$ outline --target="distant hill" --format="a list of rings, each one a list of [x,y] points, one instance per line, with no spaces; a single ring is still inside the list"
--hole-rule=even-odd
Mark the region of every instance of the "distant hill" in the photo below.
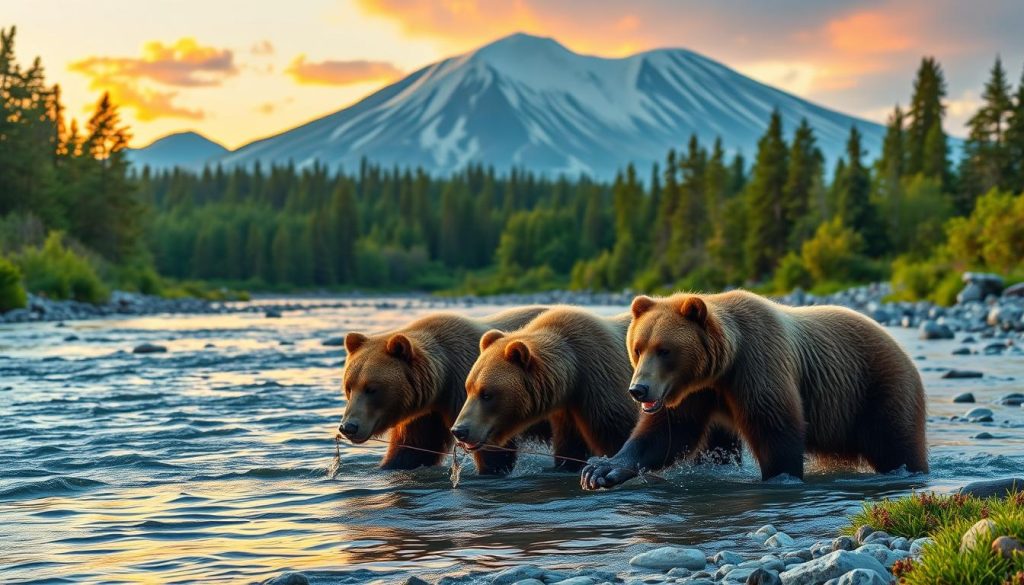
[[[148,166],[155,170],[160,170],[178,167],[188,169],[199,170],[208,162],[230,152],[227,148],[195,132],[188,131],[172,134],[161,138],[142,148],[129,150],[127,154],[128,160],[138,167]]]
[[[384,165],[420,166],[434,173],[447,173],[471,163],[483,163],[504,171],[515,166],[549,174],[586,174],[607,179],[629,162],[637,163],[644,172],[653,161],[661,161],[670,147],[682,147],[694,132],[707,146],[718,136],[728,151],[740,150],[752,159],[773,109],[779,108],[788,134],[807,117],[829,162],[843,155],[850,127],[857,124],[870,157],[879,151],[884,131],[882,126],[819,106],[751,79],[711,59],[684,49],[658,49],[615,60],[576,54],[554,40],[517,33],[471,52],[429,65],[337,112],[209,160],[227,166],[294,162],[299,167],[319,161],[332,168],[356,169],[362,157]]]

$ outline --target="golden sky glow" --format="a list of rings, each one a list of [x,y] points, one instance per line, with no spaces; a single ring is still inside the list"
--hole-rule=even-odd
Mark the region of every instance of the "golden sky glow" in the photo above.
[[[680,47],[694,50],[765,82],[836,109],[881,121],[896,102],[906,103],[916,62],[925,54],[937,56],[947,71],[950,101],[948,131],[962,134],[962,124],[972,111],[995,54],[1001,54],[1014,82],[1019,79],[1024,60],[1024,13],[1017,0],[992,0],[970,6],[951,0],[837,2],[734,0],[719,2],[576,0],[310,0],[288,3],[251,0],[98,0],[92,3],[63,0],[5,0],[0,26],[18,25],[18,53],[24,62],[41,55],[50,80],[61,83],[69,114],[81,117],[105,90],[121,103],[138,147],[171,132],[192,128],[232,148],[337,110],[428,63],[518,31],[554,37],[574,51],[616,57],[651,48]]]

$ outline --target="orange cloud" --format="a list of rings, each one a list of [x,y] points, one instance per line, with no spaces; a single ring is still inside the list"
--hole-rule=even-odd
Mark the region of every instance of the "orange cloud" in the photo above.
[[[142,122],[164,117],[172,117],[198,120],[204,117],[204,111],[180,106],[174,102],[179,92],[157,90],[147,84],[152,83],[176,87],[206,87],[219,85],[228,77],[238,73],[231,50],[202,46],[192,38],[182,38],[171,45],[153,40],[144,44],[141,57],[110,57],[92,56],[69,64],[70,71],[82,74],[90,79],[89,89],[110,93],[113,102],[135,111],[136,118]]]
[[[390,81],[400,76],[403,72],[390,63],[381,61],[354,60],[346,61],[329,60],[318,62],[308,62],[305,55],[300,55],[294,59],[285,72],[292,76],[296,82],[306,85],[347,85],[372,81]]]
[[[904,51],[914,46],[914,40],[906,34],[906,28],[892,15],[887,15],[877,12],[857,12],[829,22],[827,26],[827,32],[832,46],[841,51],[849,53],[878,54],[885,54]]]

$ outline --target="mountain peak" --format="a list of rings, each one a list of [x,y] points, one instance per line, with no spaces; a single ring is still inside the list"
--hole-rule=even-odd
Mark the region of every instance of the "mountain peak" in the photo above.
[[[202,167],[206,162],[214,158],[229,153],[225,147],[197,132],[189,130],[170,134],[157,139],[142,149],[130,149],[127,153],[128,160],[138,167],[148,166],[154,169],[164,169],[176,167],[197,169]]]
[[[532,35],[526,33],[518,32],[499,39],[472,51],[469,55],[472,59],[503,65],[510,62],[533,61],[546,61],[563,59],[568,56],[576,56],[573,52],[552,38]]]

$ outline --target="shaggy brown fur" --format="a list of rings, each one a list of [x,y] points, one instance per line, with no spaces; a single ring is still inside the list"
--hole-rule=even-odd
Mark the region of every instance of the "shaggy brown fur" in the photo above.
[[[627,313],[611,318],[602,318],[583,310],[569,307],[556,307],[536,318],[522,329],[509,333],[489,330],[480,340],[481,352],[466,381],[468,398],[451,432],[469,449],[479,448],[483,443],[502,443],[531,425],[545,420],[551,424],[554,455],[585,460],[590,456],[615,453],[628,437],[638,417],[638,406],[621,390],[627,386],[632,370],[628,358],[622,350],[631,316]],[[556,468],[579,470],[582,463],[556,458]]]
[[[465,401],[465,379],[478,353],[478,341],[483,333],[492,328],[518,329],[545,311],[546,307],[525,307],[510,310],[478,320],[454,314],[435,314],[419,319],[400,329],[371,336],[351,332],[344,338],[348,354],[343,377],[343,389],[347,399],[346,409],[338,429],[354,443],[359,444],[390,430],[390,445],[381,463],[384,469],[406,469],[438,464],[443,456],[402,447],[406,445],[442,452],[450,450],[453,441],[449,430]],[[482,473],[505,473],[515,465],[515,454],[511,452],[482,452],[475,455],[477,469]],[[531,429],[530,433],[547,439],[548,433],[543,429]]]
[[[868,318],[842,307],[788,308],[743,290],[711,295],[681,294],[661,299],[637,297],[632,306],[634,317],[627,340],[635,370],[630,391],[652,415],[644,416],[623,449],[607,464],[585,468],[581,482],[588,489],[610,487],[632,476],[617,468],[658,469],[696,446],[710,422],[723,419],[735,425],[757,458],[764,480],[784,473],[802,478],[805,452],[854,462],[863,460],[880,473],[903,467],[916,472],[928,471],[925,431],[925,400],[921,378],[910,359],[890,335]],[[671,425],[671,444],[667,438],[666,425]]]

